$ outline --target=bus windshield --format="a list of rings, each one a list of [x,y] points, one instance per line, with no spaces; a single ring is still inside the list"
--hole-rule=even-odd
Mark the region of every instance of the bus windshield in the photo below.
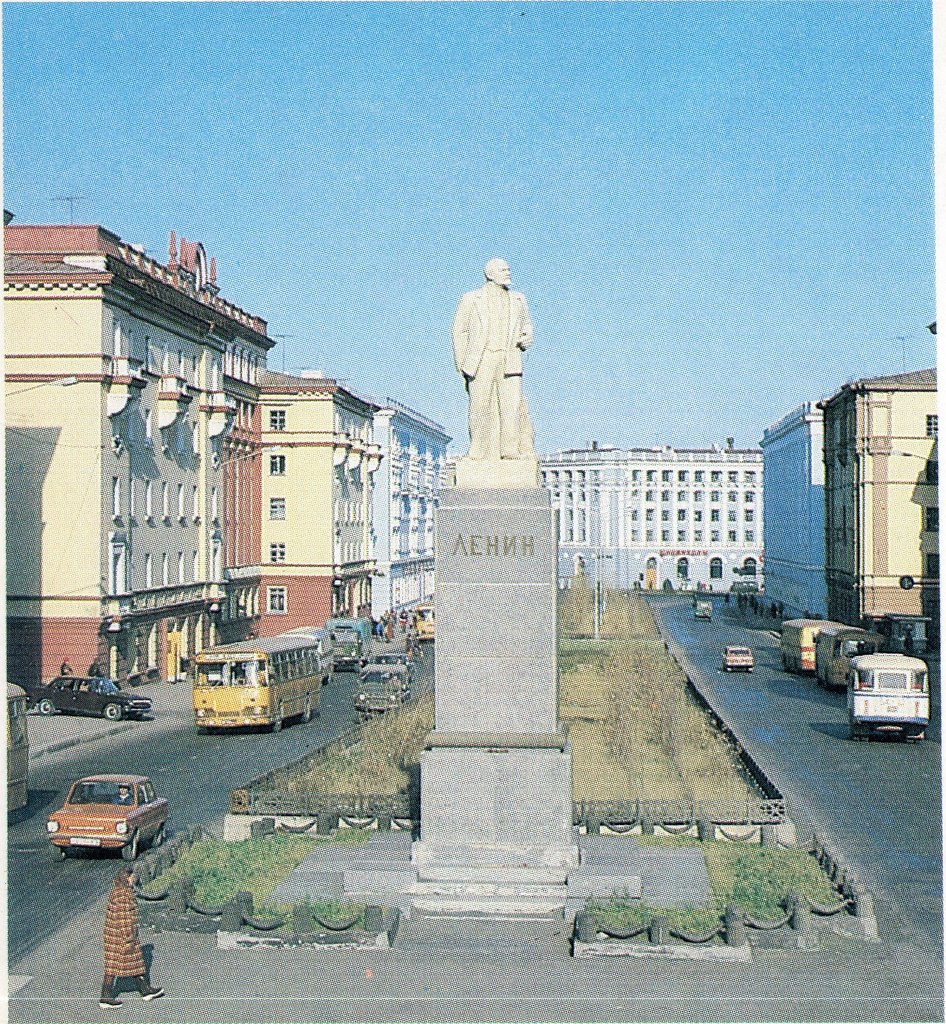
[[[254,660],[244,661],[225,661],[213,663],[203,663],[198,666],[198,686],[258,686],[262,677],[262,664]]]

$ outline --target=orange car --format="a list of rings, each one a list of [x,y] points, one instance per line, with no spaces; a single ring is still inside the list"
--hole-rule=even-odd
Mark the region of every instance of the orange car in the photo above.
[[[65,859],[70,850],[88,848],[120,849],[125,860],[134,860],[144,844],[158,845],[164,841],[169,802],[163,797],[156,797],[149,778],[135,775],[104,774],[86,777],[74,783],[62,807],[49,816],[47,827],[48,836],[59,859]]]

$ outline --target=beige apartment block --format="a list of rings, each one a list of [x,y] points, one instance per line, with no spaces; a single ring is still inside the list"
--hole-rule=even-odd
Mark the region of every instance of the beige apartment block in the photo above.
[[[4,343],[5,353],[8,674],[11,680],[28,682],[56,675],[65,659],[77,674],[96,666],[117,678],[177,679],[200,647],[252,627],[258,588],[259,532],[248,512],[258,495],[258,458],[254,437],[258,381],[271,341],[264,321],[219,297],[215,264],[200,244],[171,236],[166,265],[101,226],[9,225],[5,229]]]
[[[936,369],[850,382],[822,404],[824,415],[827,617],[854,624],[874,622],[889,614],[930,616],[934,635],[938,626],[939,604],[938,481],[937,458],[938,419]]]
[[[370,613],[372,579],[376,569],[373,548],[372,499],[375,473],[381,461],[380,446],[373,441],[373,404],[346,390],[334,380],[317,375],[293,375],[268,371],[263,374],[260,398],[261,526],[260,634],[271,635],[304,625],[322,626],[328,617]]]

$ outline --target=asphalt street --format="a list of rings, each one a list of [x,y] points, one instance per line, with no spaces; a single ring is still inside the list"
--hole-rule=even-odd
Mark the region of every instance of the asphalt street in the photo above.
[[[868,944],[827,937],[816,950],[756,949],[749,964],[704,963],[628,958],[574,959],[539,948],[427,948],[219,951],[214,936],[142,933],[156,981],[167,988],[167,997],[146,1005],[131,991],[115,1019],[142,1021],[220,1022],[225,1021],[597,1021],[942,1020],[942,967],[927,920],[911,924],[911,903],[888,910],[886,898],[882,914],[901,924],[885,927],[884,942]],[[24,819],[10,829],[10,1019],[14,1021],[99,1021],[104,1017],[96,1002],[101,968],[101,931],[106,893],[117,861],[96,855],[60,863],[50,860],[45,837],[45,814],[76,776],[105,768],[139,770],[151,775],[172,801],[174,823],[182,828],[198,822],[219,834],[230,788],[328,741],[351,725],[353,676],[341,676],[323,691],[322,715],[308,726],[294,725],[277,734],[198,736],[192,726],[188,689],[159,687],[156,718],[110,736],[104,723],[57,719],[49,727],[88,737],[81,745],[40,755],[33,762],[33,793]],[[804,804],[805,781],[793,782],[794,750],[771,748],[780,784],[801,826],[818,816],[818,804]],[[688,635],[687,644],[712,654],[723,634]],[[765,671],[750,679],[719,679],[723,687],[765,689]],[[837,834],[842,852],[854,860],[860,848],[842,829]],[[682,610],[667,617],[683,637],[691,627]],[[750,642],[768,662],[767,643],[753,631]],[[901,886],[907,895],[913,866],[902,871]],[[810,707],[831,708],[831,697],[819,704],[816,689]],[[809,687],[810,683],[782,678],[781,686]],[[828,710],[818,710],[810,719],[829,723]],[[815,729],[825,742],[839,738]],[[733,704],[750,708],[756,698]]]
[[[913,943],[935,956],[942,957],[941,724],[938,703],[939,680],[934,673],[934,713],[926,740],[916,745],[896,740],[850,741],[845,694],[820,688],[812,677],[793,675],[782,671],[778,639],[770,630],[746,628],[718,596],[713,621],[695,620],[689,599],[678,597],[652,602],[671,636],[685,648],[692,673],[698,673],[715,709],[730,724],[788,800],[788,812],[803,837],[817,831],[831,839],[874,894],[879,925],[888,941]],[[722,649],[729,643],[752,646],[757,666],[753,674],[721,672]]]

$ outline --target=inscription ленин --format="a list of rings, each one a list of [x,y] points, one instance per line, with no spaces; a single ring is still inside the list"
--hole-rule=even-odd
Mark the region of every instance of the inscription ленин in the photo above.
[[[453,546],[452,555],[460,554],[474,556],[535,556],[535,543],[533,535],[482,535],[474,534],[465,536],[459,533]]]

